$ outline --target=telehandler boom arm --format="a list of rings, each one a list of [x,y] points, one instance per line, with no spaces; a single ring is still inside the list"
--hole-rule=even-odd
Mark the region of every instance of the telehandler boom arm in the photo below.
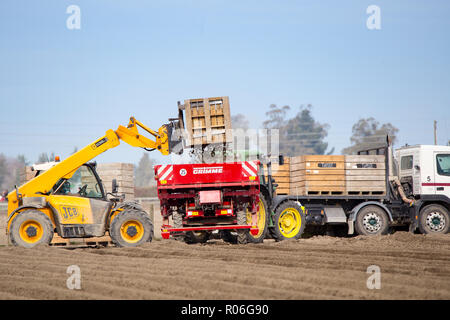
[[[147,127],[133,117],[131,117],[127,127],[120,125],[116,131],[111,129],[107,130],[105,135],[101,137],[46,171],[21,186],[8,194],[8,213],[9,215],[22,204],[22,199],[28,197],[37,197],[50,194],[54,185],[62,178],[68,179],[84,164],[104,152],[119,145],[121,139],[133,147],[141,147],[148,151],[158,150],[164,155],[170,154],[169,141],[169,125],[162,125],[157,132]],[[138,126],[155,137],[154,141],[140,134],[138,130]]]

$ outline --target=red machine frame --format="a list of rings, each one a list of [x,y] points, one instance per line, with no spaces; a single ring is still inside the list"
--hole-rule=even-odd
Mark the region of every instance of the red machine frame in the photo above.
[[[257,220],[260,186],[258,171],[260,163],[256,160],[250,161],[227,163],[199,164],[181,164],[159,165],[154,167],[157,184],[158,196],[160,200],[163,223],[161,230],[162,238],[168,239],[172,233],[221,230],[230,230],[249,229],[252,235],[258,234]],[[242,210],[249,211],[252,215],[252,225],[237,225],[237,213]],[[183,212],[183,227],[174,227],[169,224],[169,216],[175,211]]]

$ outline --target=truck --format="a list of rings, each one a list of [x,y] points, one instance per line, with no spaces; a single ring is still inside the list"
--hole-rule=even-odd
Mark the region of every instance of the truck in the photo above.
[[[266,199],[270,198],[269,186],[261,183],[259,175],[260,161],[256,160],[238,162],[178,164],[158,165],[154,167],[158,196],[160,203],[163,222],[161,232],[163,239],[173,238],[190,243],[204,243],[211,237],[213,232],[218,233],[223,240],[240,244],[251,242],[258,243],[263,241],[268,231],[268,206]],[[170,225],[169,217],[173,221]]]
[[[301,237],[306,225],[338,230],[344,228],[346,234],[351,235],[355,233],[362,235],[383,235],[388,233],[396,227],[404,226],[411,232],[419,231],[424,234],[444,234],[449,232],[450,220],[450,146],[425,145],[405,146],[396,150],[395,157],[392,147],[388,141],[386,145],[357,152],[360,156],[372,154],[382,155],[385,163],[384,180],[385,189],[380,192],[353,194],[315,194],[301,195],[295,194],[275,195],[272,199],[269,218],[269,232],[275,240],[297,239]],[[284,157],[280,155],[280,161],[282,165]],[[269,179],[273,179],[276,186],[276,180],[269,175]]]

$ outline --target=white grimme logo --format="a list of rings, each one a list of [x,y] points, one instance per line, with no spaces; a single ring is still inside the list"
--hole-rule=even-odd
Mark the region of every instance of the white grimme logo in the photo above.
[[[77,30],[81,29],[81,11],[79,6],[75,5],[71,5],[67,7],[66,12],[68,14],[72,14],[67,18],[66,23],[66,27],[70,30]]]
[[[369,5],[366,10],[366,13],[371,15],[367,18],[366,25],[369,30],[380,30],[381,28],[381,11],[379,6],[375,5]]]
[[[368,289],[370,290],[377,289],[381,289],[381,270],[379,266],[375,265],[370,265],[367,269],[367,274],[371,274],[368,278],[366,284]]]
[[[193,174],[205,174],[218,173],[222,173],[223,171],[223,167],[202,167],[200,168],[194,168],[193,170]]]
[[[79,266],[77,265],[70,265],[67,269],[66,273],[70,275],[66,282],[67,288],[71,290],[75,289],[80,290],[81,288],[81,271]]]

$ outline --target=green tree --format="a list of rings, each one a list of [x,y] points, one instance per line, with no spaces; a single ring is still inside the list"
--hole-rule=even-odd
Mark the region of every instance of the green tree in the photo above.
[[[324,141],[328,134],[329,125],[320,123],[315,120],[311,113],[312,105],[301,106],[297,114],[292,118],[286,119],[287,112],[291,109],[288,105],[280,108],[275,105],[270,105],[270,110],[266,112],[267,120],[263,122],[263,126],[268,129],[278,129],[280,138],[279,149],[280,153],[288,156],[292,156],[308,154],[330,154],[334,152],[334,148],[327,152],[328,143]]]
[[[154,181],[154,173],[153,168],[154,160],[149,157],[148,153],[144,153],[139,162],[135,172],[135,186],[138,187],[146,187],[151,185]]]
[[[5,186],[4,184],[7,179],[8,173],[8,169],[6,156],[4,154],[0,154],[0,186],[2,189],[6,187]]]
[[[350,139],[352,145],[343,149],[342,152],[344,154],[352,154],[358,151],[366,149],[375,148],[386,144],[386,136],[389,136],[393,144],[396,142],[397,138],[398,129],[390,123],[381,124],[372,117],[368,118],[363,118],[353,125],[352,130],[352,135]]]
[[[18,155],[15,162],[16,162],[15,175],[15,185],[19,186],[21,181],[20,180],[21,174],[24,170],[27,165],[29,164],[24,155]]]
[[[239,129],[248,130],[249,128],[249,122],[245,115],[241,114],[236,114],[231,117],[232,129]]]
[[[323,140],[328,136],[329,124],[322,124],[316,121],[311,114],[312,105],[301,106],[299,111],[294,118],[289,119],[284,128],[284,132],[285,140],[280,143],[282,147],[282,152],[289,156],[312,154],[317,154],[321,155],[326,153],[330,154],[334,152],[334,148],[333,148],[327,152],[328,143]]]
[[[267,129],[277,129],[281,130],[286,124],[286,120],[285,120],[287,112],[290,110],[290,107],[286,105],[282,107],[278,107],[274,104],[269,105],[269,109],[270,110],[265,113],[268,118],[268,119],[263,122],[263,127]]]
[[[55,157],[55,153],[53,151],[50,155],[50,157],[46,152],[42,152],[44,153],[39,154],[37,162],[38,164],[47,162],[54,161]]]

